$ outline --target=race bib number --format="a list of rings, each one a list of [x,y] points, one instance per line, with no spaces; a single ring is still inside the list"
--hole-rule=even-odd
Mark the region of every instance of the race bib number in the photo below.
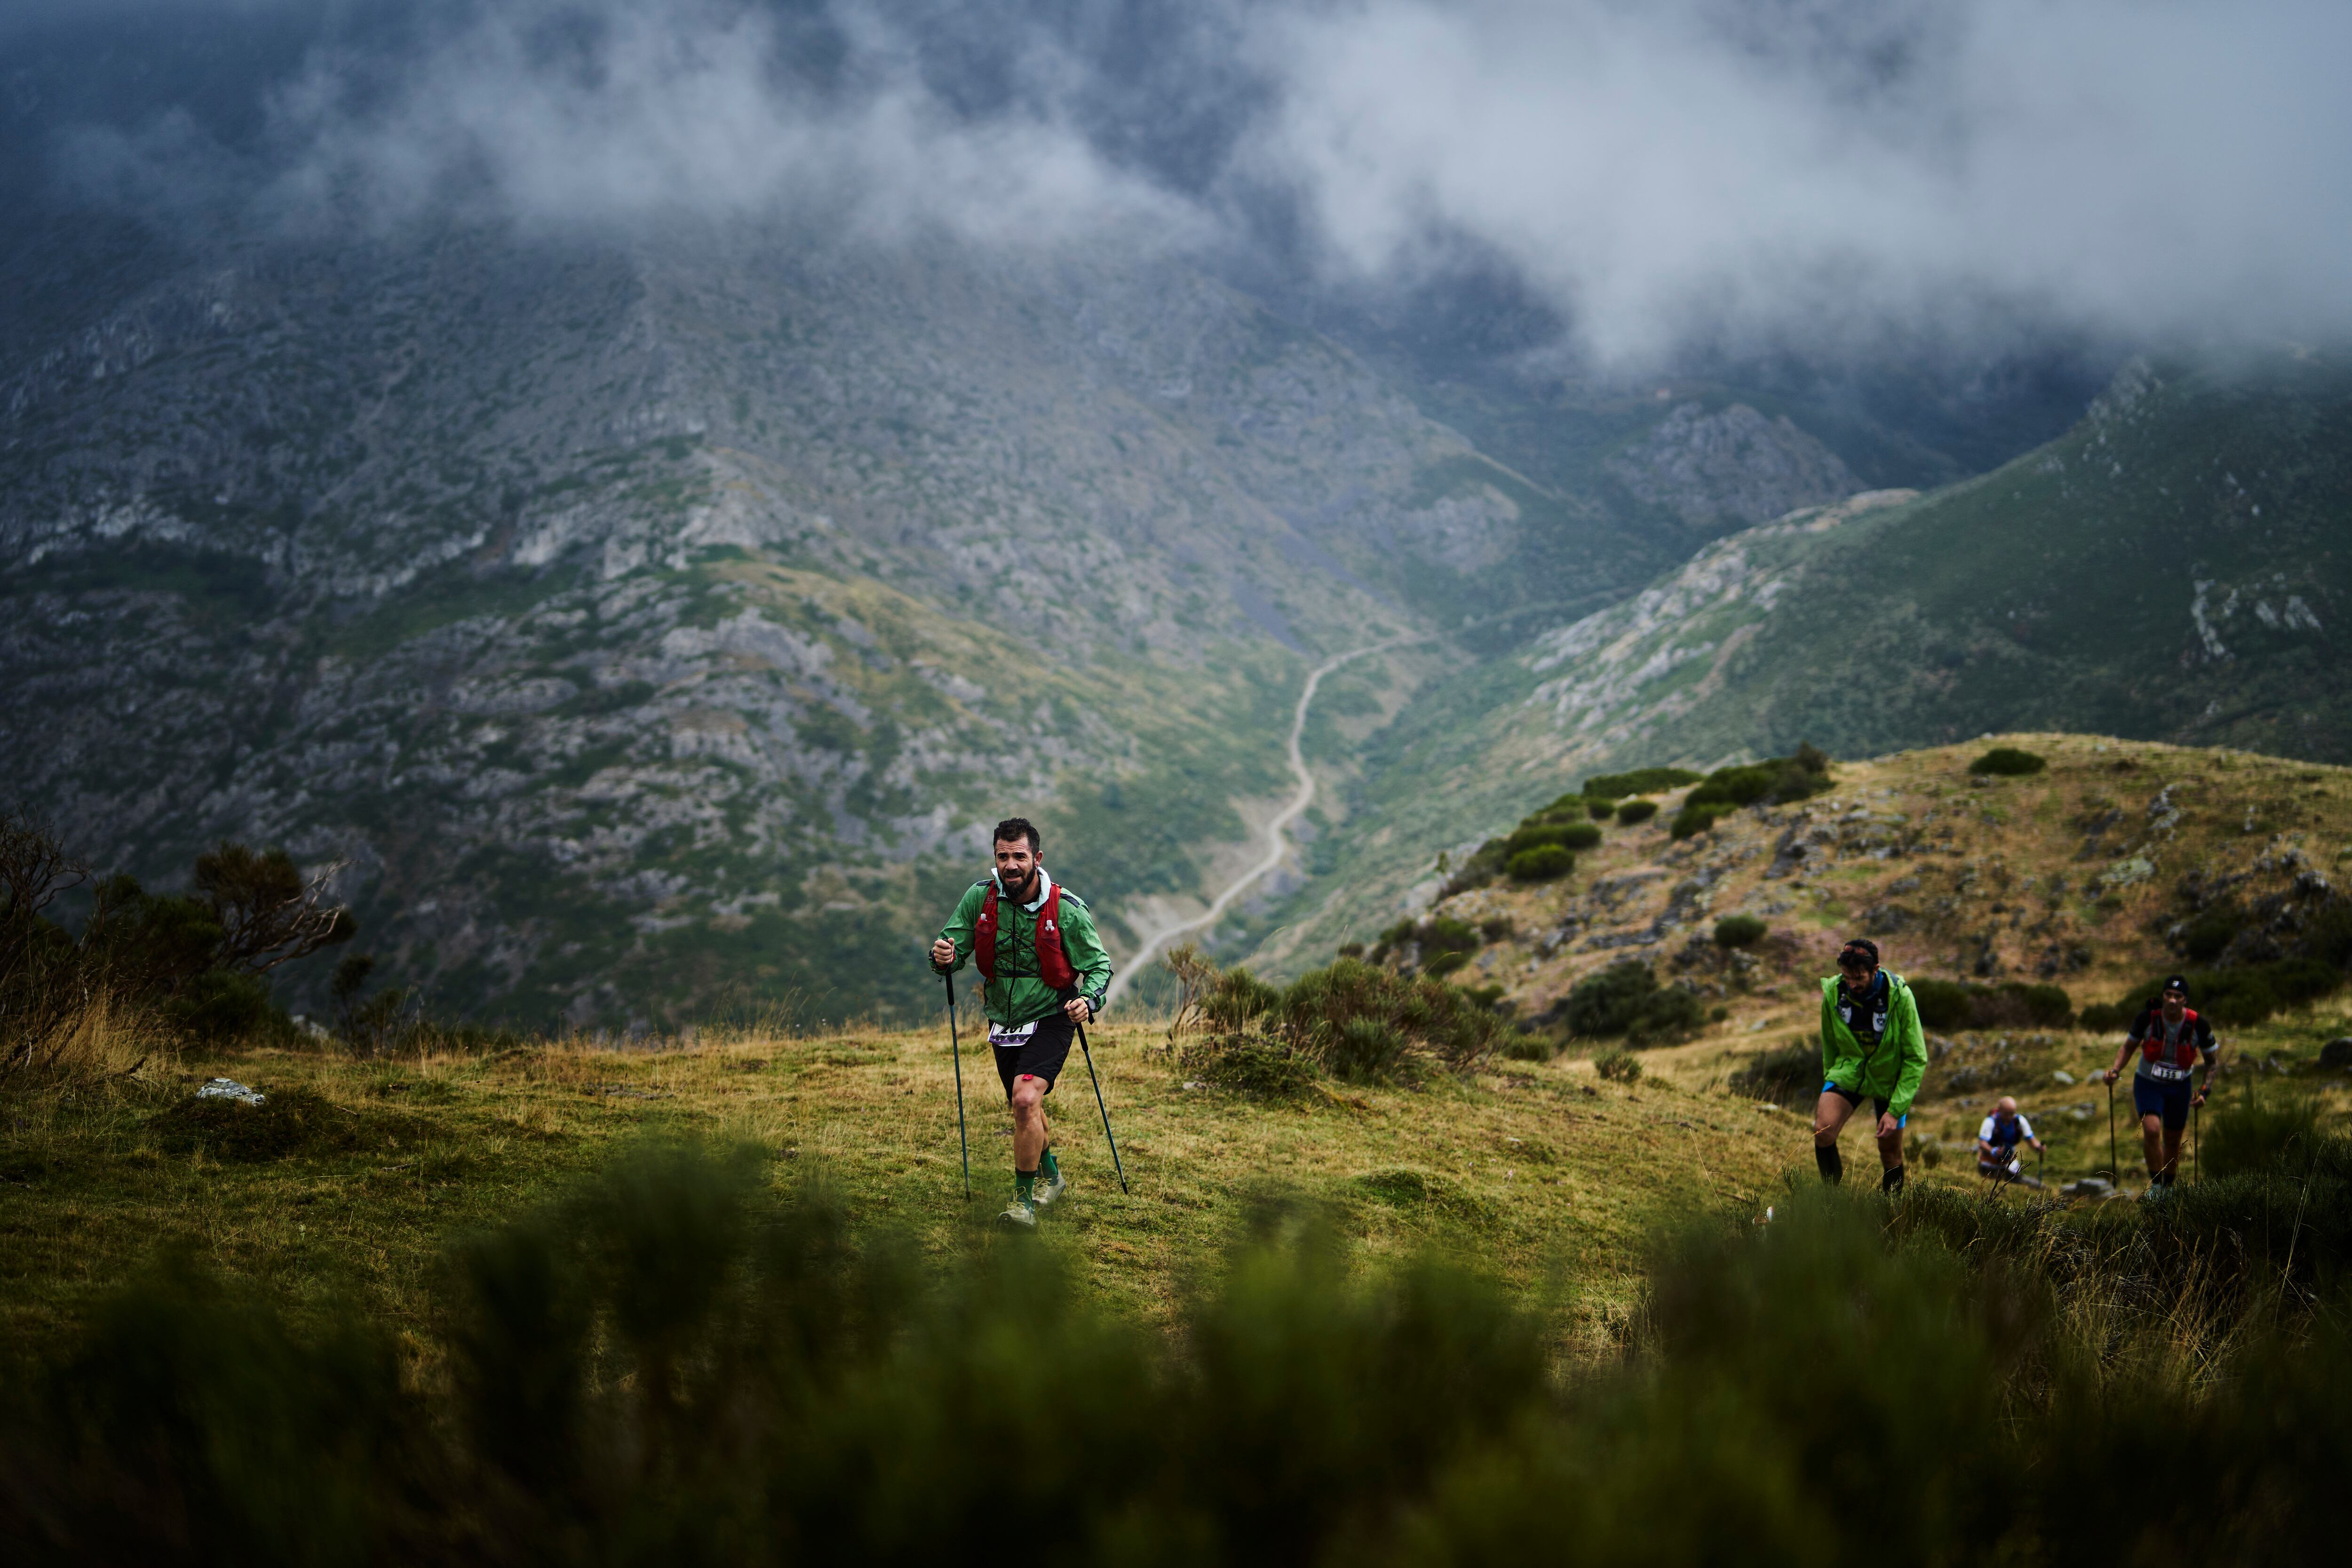
[[[1000,1024],[991,1021],[989,1039],[992,1046],[1001,1048],[1017,1048],[1026,1044],[1034,1034],[1037,1026],[1035,1022],[1016,1026]]]
[[[2190,1079],[2192,1068],[2160,1063],[2150,1063],[2147,1069],[2151,1077],[2162,1081],[2180,1081]]]

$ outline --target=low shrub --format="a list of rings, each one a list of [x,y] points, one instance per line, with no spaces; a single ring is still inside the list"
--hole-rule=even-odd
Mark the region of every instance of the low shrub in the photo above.
[[[1433,978],[1441,978],[1457,972],[1470,963],[1471,953],[1460,951],[1448,951],[1436,953],[1424,961],[1421,967],[1423,973]]]
[[[1261,1100],[1289,1101],[1311,1092],[1318,1076],[1317,1065],[1285,1041],[1261,1034],[1234,1033],[1200,1037],[1184,1045],[1177,1058],[1187,1072],[1194,1072],[1219,1089]]]
[[[1626,826],[1633,826],[1649,820],[1655,816],[1658,809],[1656,801],[1644,798],[1635,798],[1622,803],[1617,806],[1617,816],[1620,823]]]
[[[266,1089],[259,1106],[231,1098],[188,1096],[147,1117],[146,1128],[163,1148],[177,1154],[203,1153],[220,1163],[250,1163],[391,1147],[404,1136],[412,1148],[425,1128],[413,1119],[384,1112],[350,1110],[304,1089]]]
[[[270,1023],[274,1008],[268,985],[258,977],[225,969],[210,969],[185,982],[184,989],[162,1001],[157,1012],[200,1042],[216,1045],[237,1039]]]
[[[1240,1030],[1280,1003],[1282,989],[1262,980],[1245,969],[1235,967],[1220,971],[1199,1001],[1202,1020],[1213,1030],[1228,1035]]]
[[[1511,856],[1507,864],[1507,873],[1513,880],[1525,883],[1556,880],[1572,872],[1576,864],[1574,853],[1559,844],[1546,844],[1520,851]]]
[[[2346,984],[2347,974],[2336,967],[2312,958],[2290,958],[2263,963],[2187,972],[2190,1006],[2216,1024],[2241,1026],[2261,1023],[2278,1013],[2306,1005],[2335,993]],[[2141,1013],[2159,1000],[2162,976],[2147,981],[2114,1005],[2086,1008],[2082,1016],[2083,1027],[2107,1030],[2126,1028]]]
[[[2240,1074],[2242,1088],[2221,1096],[2208,1108],[2199,1153],[2204,1174],[2216,1178],[2278,1173],[2296,1176],[2305,1175],[2316,1160],[2322,1141],[2319,1103],[2307,1093],[2277,1090],[2259,1097],[2252,1074]]]
[[[1354,960],[1340,959],[1326,968],[1308,972],[1285,992],[1276,1017],[1282,1036],[1298,1049],[1346,1077],[1379,1076],[1404,1064],[1403,1049],[1431,1058],[1451,1070],[1466,1070],[1489,1054],[1505,1026],[1498,1016],[1463,990],[1429,976],[1411,977]],[[1392,1049],[1391,1038],[1360,1029],[1349,1036],[1350,1026],[1368,1021],[1380,1024],[1403,1046]]]
[[[1733,808],[1719,802],[1701,805],[1685,805],[1676,815],[1669,826],[1670,837],[1676,841],[1685,840],[1708,831],[1721,816],[1728,814]]]
[[[1712,939],[1716,945],[1727,949],[1738,949],[1752,946],[1765,935],[1769,929],[1768,923],[1760,918],[1745,914],[1733,914],[1720,919],[1714,928]]]
[[[1704,1010],[1696,993],[1678,985],[1660,986],[1648,963],[1630,958],[1612,964],[1576,984],[1559,1006],[1559,1016],[1572,1036],[1586,1037],[1627,1037],[1633,1044],[1647,1044],[1685,1036],[1704,1022]]]
[[[1588,814],[1593,821],[1605,821],[1616,811],[1616,804],[1610,800],[1591,800],[1587,803]]]
[[[1907,979],[1923,1027],[1940,1030],[1979,1029],[2030,1026],[2057,1028],[2067,1026],[2074,1018],[2072,998],[2062,987],[2049,984],[2008,983],[1993,987],[1927,977]]]
[[[1545,1034],[1521,1029],[1513,1029],[1504,1036],[1498,1053],[1509,1060],[1544,1062],[1551,1059],[1558,1054],[1559,1043]]]
[[[2337,1551],[2352,1353],[2336,1303],[2275,1289],[2279,1259],[2346,1255],[2342,1205],[2274,1176],[2239,1175],[2088,1215],[1916,1182],[1900,1203],[1801,1185],[1763,1226],[1708,1219],[1656,1241],[1624,1355],[1559,1364],[1559,1321],[1437,1252],[1367,1268],[1311,1222],[1264,1225],[1150,1326],[1114,1315],[1073,1281],[1062,1249],[1023,1245],[929,1250],[812,1194],[775,1195],[768,1163],[654,1148],[625,1156],[572,1195],[457,1244],[400,1321],[278,1312],[265,1297],[168,1263],[103,1297],[72,1341],[13,1355],[0,1449],[17,1458],[1,1510],[26,1561],[495,1563],[616,1556],[642,1562],[945,1561],[1002,1529],[1005,1498],[971,1457],[1055,1447],[1055,1504],[1028,1518],[1020,1551],[1055,1560],[1516,1562],[1569,1540],[1591,1562],[1879,1561],[2325,1563]],[[1362,1199],[1475,1226],[1495,1212],[1460,1180],[1398,1165],[1355,1175]],[[1874,1517],[1864,1548],[1825,1547],[1822,1523],[1854,1506],[1854,1473],[1836,1455],[1867,1455],[1875,1476],[1930,1478]],[[1823,1362],[1904,1370],[1821,1396]],[[2150,1465],[2193,1454],[2195,1485],[2148,1486]],[[1008,1365],[1005,1345],[1053,1342],[1051,1366]],[[2223,1264],[2242,1271],[2235,1294],[2205,1296]]]
[[[2046,759],[2038,754],[2012,747],[2000,747],[1990,750],[1975,759],[1969,766],[1968,772],[1975,775],[2025,776],[2042,773],[2047,766]]]
[[[1691,770],[1671,767],[1647,767],[1618,774],[1595,775],[1586,780],[1581,792],[1585,797],[1597,800],[1621,799],[1626,796],[1661,793],[1700,782],[1703,775]]]
[[[1337,1076],[1356,1082],[1377,1083],[1412,1075],[1402,1071],[1407,1065],[1412,1043],[1399,1029],[1383,1018],[1360,1017],[1347,1020],[1327,1036],[1321,1055],[1324,1065]]]
[[[1793,1108],[1810,1106],[1817,1100],[1823,1075],[1822,1057],[1818,1043],[1810,1037],[1757,1055],[1729,1076],[1728,1084],[1737,1092]]]
[[[1596,1072],[1605,1080],[1632,1084],[1638,1081],[1644,1071],[1640,1058],[1633,1052],[1621,1047],[1612,1047],[1596,1054],[1592,1059]]]
[[[1759,804],[1789,804],[1826,791],[1832,784],[1827,756],[1807,744],[1792,755],[1716,770],[1691,790],[1670,828],[1672,837],[1682,840],[1711,829],[1716,820],[1740,807]]]
[[[2224,900],[2193,916],[2182,925],[2175,939],[2179,952],[2193,964],[2210,965],[2221,955],[2246,923],[2245,911],[2232,900]]]
[[[1503,841],[1507,857],[1515,856],[1528,849],[1554,846],[1573,849],[1591,848],[1601,842],[1601,831],[1588,820],[1572,823],[1541,822],[1517,829]]]

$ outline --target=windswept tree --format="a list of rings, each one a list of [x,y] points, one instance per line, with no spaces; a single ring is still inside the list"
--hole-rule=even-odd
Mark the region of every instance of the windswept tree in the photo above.
[[[352,940],[357,925],[347,909],[328,900],[328,888],[346,862],[335,861],[306,879],[285,849],[257,851],[240,843],[224,842],[197,858],[194,868],[194,889],[222,930],[213,965],[258,976],[284,963]]]

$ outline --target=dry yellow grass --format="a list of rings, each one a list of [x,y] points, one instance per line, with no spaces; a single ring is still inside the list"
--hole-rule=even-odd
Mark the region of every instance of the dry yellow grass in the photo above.
[[[429,1310],[431,1262],[452,1234],[507,1219],[593,1167],[629,1139],[680,1137],[752,1143],[768,1152],[779,1191],[814,1179],[842,1193],[860,1224],[902,1227],[934,1256],[990,1240],[990,1217],[1010,1191],[1009,1124],[986,1047],[964,1050],[974,1198],[961,1198],[949,1041],[944,1030],[851,1031],[804,1039],[743,1030],[663,1048],[621,1051],[560,1040],[478,1058],[440,1054],[377,1063],[282,1051],[190,1052],[165,1082],[146,1072],[121,1093],[13,1101],[0,1147],[10,1214],[0,1237],[0,1321],[19,1334],[67,1325],[161,1247],[186,1247],[210,1267],[259,1282],[293,1304],[351,1300],[411,1321]],[[1601,1083],[1583,1061],[1519,1065],[1421,1089],[1344,1089],[1302,1108],[1265,1105],[1185,1084],[1153,1021],[1105,1022],[1092,1039],[1133,1192],[1118,1192],[1082,1060],[1074,1056],[1052,1103],[1056,1144],[1075,1185],[1043,1235],[1090,1292],[1158,1320],[1271,1202],[1303,1202],[1325,1212],[1370,1262],[1452,1240],[1521,1288],[1553,1290],[1569,1336],[1594,1335],[1632,1300],[1647,1236],[1676,1215],[1753,1205],[1805,1160],[1801,1128],[1717,1089]],[[208,1076],[323,1097],[355,1131],[344,1145],[241,1163],[171,1135],[161,1117]]]

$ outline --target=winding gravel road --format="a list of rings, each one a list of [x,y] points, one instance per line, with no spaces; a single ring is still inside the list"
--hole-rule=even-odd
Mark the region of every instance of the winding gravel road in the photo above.
[[[1303,731],[1309,708],[1323,678],[1364,655],[1433,638],[1428,633],[1371,645],[1332,658],[1311,672],[1296,707],[1287,742],[1287,759],[1298,786],[1289,804],[1268,823],[1263,833],[1267,849],[1264,858],[1220,891],[1202,915],[1160,928],[1150,935],[1132,959],[1115,974],[1105,1001],[1116,1001],[1130,980],[1147,969],[1171,942],[1188,933],[1213,927],[1236,898],[1262,878],[1278,868],[1287,851],[1286,830],[1313,801],[1316,785],[1302,753]]]

